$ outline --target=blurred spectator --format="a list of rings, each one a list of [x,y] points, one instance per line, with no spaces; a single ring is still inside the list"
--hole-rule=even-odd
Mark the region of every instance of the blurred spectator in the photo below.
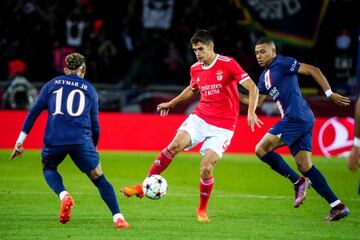
[[[346,94],[354,94],[356,88],[352,89],[351,82],[351,78],[353,74],[353,61],[351,49],[352,39],[349,31],[345,29],[341,29],[335,39],[335,57],[334,62],[335,76],[337,80],[337,84],[338,88],[342,88]]]
[[[91,0],[21,0],[17,1],[3,0],[0,5],[0,80],[7,80],[6,63],[11,59],[22,59],[28,64],[27,77],[37,82],[44,82],[52,76],[62,72],[61,56],[75,50],[83,52],[91,69],[88,73],[89,81],[105,83],[117,83],[123,87],[140,87],[155,84],[172,84],[185,85],[189,79],[187,70],[196,60],[193,55],[188,40],[191,34],[198,28],[207,28],[214,32],[217,43],[216,49],[228,55],[233,55],[255,80],[259,71],[253,53],[253,43],[258,37],[267,34],[254,28],[246,28],[238,22],[247,20],[239,11],[242,1],[237,0],[225,1],[215,1],[197,0],[187,1],[165,0],[125,0],[117,2],[106,0],[99,1]],[[347,79],[354,79],[354,67],[356,56],[355,33],[359,23],[350,19],[356,15],[356,0],[337,0],[330,1],[323,23],[320,27],[316,45],[311,48],[301,48],[295,44],[282,43],[284,55],[301,56],[303,60],[320,66],[332,80],[331,84],[342,88],[352,94],[352,82]],[[302,88],[318,87],[310,81],[300,81]],[[349,37],[351,42],[348,49]]]
[[[24,75],[26,68],[26,64],[23,60],[19,59],[15,59],[8,62],[8,85],[5,92],[3,96],[2,107],[4,109],[30,109],[35,100],[37,95],[37,91],[34,85],[28,81]]]
[[[21,59],[13,59],[8,62],[8,78],[11,79],[15,77],[17,75],[23,75],[25,73],[26,69],[26,63]]]
[[[62,74],[65,67],[65,60],[64,62],[65,56],[66,56],[71,53],[75,52],[75,49],[70,47],[62,46],[60,45],[59,41],[55,41],[55,46],[52,53],[53,57],[53,66],[56,73],[57,74]]]
[[[84,35],[85,23],[81,15],[80,8],[76,8],[70,15],[66,20],[66,38],[68,46],[73,47],[81,47],[83,42]]]
[[[144,28],[149,29],[160,29],[167,30],[170,28],[173,15],[173,8],[175,0],[143,0],[143,24]]]

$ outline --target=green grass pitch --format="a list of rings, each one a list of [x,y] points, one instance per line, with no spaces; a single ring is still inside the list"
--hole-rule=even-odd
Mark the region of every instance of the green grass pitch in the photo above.
[[[339,197],[347,204],[351,211],[349,217],[337,222],[324,222],[323,219],[329,211],[329,206],[313,189],[309,190],[307,200],[298,210],[293,208],[293,190],[290,182],[275,173],[253,155],[237,155],[227,154],[219,161],[215,170],[215,186],[209,203],[208,212],[211,222],[207,224],[197,222],[196,212],[199,196],[198,191],[200,154],[180,153],[163,175],[167,179],[169,186],[168,194],[161,200],[126,198],[119,192],[122,186],[140,183],[144,178],[157,153],[119,152],[110,152],[104,151],[100,153],[102,166],[106,176],[113,185],[117,194],[120,207],[131,226],[129,229],[114,229],[111,216],[96,189],[84,174],[77,169],[70,159],[66,159],[59,168],[64,180],[65,185],[75,200],[70,223],[65,225],[58,224],[58,214],[60,203],[58,197],[48,188],[42,175],[39,151],[26,151],[22,158],[11,161],[7,161],[10,151],[0,151],[0,239],[172,239],[317,239],[359,239],[360,219],[360,197],[357,193],[360,174],[347,171],[345,159],[326,158],[314,157],[313,161],[326,177],[329,184]],[[287,161],[294,167],[294,161],[288,156]]]

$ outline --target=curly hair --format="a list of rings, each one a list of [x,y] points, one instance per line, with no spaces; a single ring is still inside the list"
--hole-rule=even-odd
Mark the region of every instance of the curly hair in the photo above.
[[[82,55],[78,53],[72,53],[68,55],[67,55],[65,59],[66,65],[66,67],[70,70],[75,70],[81,67],[85,62],[85,57]]]

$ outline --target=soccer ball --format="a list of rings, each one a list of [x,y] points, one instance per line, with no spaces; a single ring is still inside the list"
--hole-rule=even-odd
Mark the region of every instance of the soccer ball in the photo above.
[[[154,200],[162,198],[167,192],[168,187],[167,182],[162,176],[158,175],[153,175],[146,177],[145,180],[144,179],[142,186],[144,194],[149,198]]]

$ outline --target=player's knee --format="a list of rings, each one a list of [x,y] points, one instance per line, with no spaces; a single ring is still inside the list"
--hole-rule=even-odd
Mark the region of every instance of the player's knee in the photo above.
[[[213,168],[214,167],[210,164],[205,164],[207,165],[202,165],[200,168],[200,174],[202,178],[206,178],[211,177]]]
[[[101,176],[103,175],[103,171],[102,171],[101,167],[97,166],[99,167],[97,167],[93,170],[87,174],[88,176],[91,180],[95,180]]]
[[[255,148],[255,153],[259,159],[260,158],[262,157],[267,153],[266,151],[261,144],[258,143]]]
[[[180,141],[174,141],[168,146],[168,150],[175,155],[180,152],[180,151],[184,149],[184,147],[178,142]]]
[[[210,168],[204,168],[206,167],[200,169],[200,176],[203,178],[207,178],[211,176],[211,172]]]

